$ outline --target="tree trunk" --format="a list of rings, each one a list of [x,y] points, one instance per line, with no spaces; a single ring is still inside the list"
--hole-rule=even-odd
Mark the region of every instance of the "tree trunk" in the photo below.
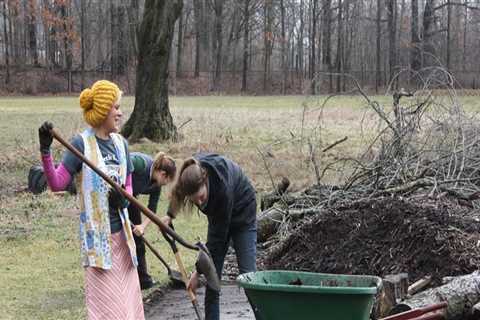
[[[195,48],[194,77],[197,78],[199,77],[200,69],[200,59],[201,51],[200,53],[201,33],[201,29],[203,21],[202,12],[203,14],[203,1],[193,1],[194,16],[195,32]]]
[[[145,137],[156,142],[177,138],[177,132],[170,113],[168,95],[168,65],[175,23],[181,12],[183,5],[183,0],[146,0],[143,18],[139,30],[139,46],[136,79],[136,91],[134,111],[122,130],[122,134],[133,142]],[[165,17],[159,20],[158,17]]]
[[[317,12],[318,0],[313,0],[312,15],[312,23],[311,40],[310,38],[311,47],[310,45],[311,51],[311,60],[310,73],[309,77],[311,80],[311,93],[314,94],[316,93],[315,75],[316,71],[316,42],[317,20]]]
[[[116,70],[117,62],[115,58],[117,57],[116,38],[116,21],[115,17],[116,13],[116,7],[114,4],[114,0],[110,0],[109,4],[110,10],[110,78],[111,80],[115,80],[116,74]]]
[[[63,35],[64,48],[65,58],[65,66],[67,74],[67,89],[70,94],[72,91],[72,73],[71,75],[72,67],[72,52],[70,34],[70,29],[71,27],[69,21],[69,14],[67,5],[68,1],[62,3],[59,10],[62,18],[63,30],[64,34]]]
[[[284,95],[286,92],[286,80],[287,82],[286,75],[286,44],[287,38],[286,40],[285,23],[285,9],[284,0],[280,0],[281,22],[281,62],[282,78],[281,93]]]
[[[304,0],[301,0],[300,3],[299,17],[300,21],[299,30],[299,36],[297,41],[298,51],[298,68],[297,73],[299,70],[300,74],[300,79],[303,80],[304,74],[303,75],[304,63],[304,42],[303,44],[304,36]]]
[[[433,65],[436,61],[435,48],[432,42],[433,31],[432,30],[434,26],[434,18],[435,20],[434,10],[435,0],[426,0],[424,12],[423,17],[422,40],[422,47],[423,47],[422,51],[423,57],[422,62],[422,66],[429,66]]]
[[[178,23],[177,43],[176,64],[176,77],[179,78],[181,77],[182,59],[183,39],[183,12],[181,12],[179,16]]]
[[[450,73],[451,67],[451,23],[452,9],[450,4],[450,0],[447,0],[447,29],[446,50],[446,65],[447,71],[449,71]]]
[[[10,60],[9,51],[9,36],[7,30],[7,3],[6,5],[7,0],[3,0],[3,29],[4,33],[5,49],[5,57],[6,73],[5,84],[8,85],[10,84],[10,63],[9,58]]]
[[[271,58],[273,43],[272,22],[273,18],[272,7],[272,0],[265,0],[264,3],[264,68],[263,87],[265,94],[270,92],[271,68]]]
[[[421,59],[420,42],[418,26],[419,26],[418,21],[418,0],[412,0],[411,3],[411,61],[411,68],[417,72],[421,67]]]
[[[478,271],[471,274],[457,277],[455,277],[442,286],[426,290],[416,294],[411,297],[404,300],[400,304],[393,308],[392,313],[405,311],[445,301],[448,303],[447,309],[445,315],[445,319],[450,320],[468,319],[471,314],[472,308],[480,299],[480,277]]]
[[[13,56],[13,64],[16,65],[18,64],[18,53],[16,47],[16,39],[14,36],[13,25],[12,20],[14,20],[16,16],[15,10],[16,9],[12,8],[12,5],[9,1],[8,6],[8,21],[9,25],[8,29],[9,31],[10,47],[10,51]]]
[[[464,11],[464,22],[463,39],[463,43],[462,62],[462,70],[465,71],[466,71],[466,61],[467,49],[467,45],[468,35],[467,37],[468,31],[468,8],[467,6],[468,0],[465,0],[464,3],[465,4]]]
[[[386,0],[387,16],[389,32],[389,82],[393,89],[396,85],[392,82],[394,78],[395,74],[397,61],[397,57],[396,52],[397,52],[396,45],[396,29],[397,1],[395,0]]]
[[[332,23],[332,15],[331,0],[325,0],[324,8],[324,25],[323,32],[324,30],[323,43],[324,41],[323,48],[324,53],[323,58],[323,63],[327,68],[330,74],[332,71],[332,47],[331,43]],[[329,92],[333,92],[333,79],[332,75],[329,75]]]
[[[343,20],[342,16],[343,12],[343,7],[342,0],[338,0],[338,13],[337,18],[338,23],[337,42],[337,55],[336,59],[337,79],[337,84],[336,91],[339,92],[341,91],[342,76],[340,75],[342,72],[343,49]]]
[[[215,60],[215,67],[214,71],[213,84],[214,90],[219,90],[219,84],[221,76],[222,62],[222,47],[223,41],[222,37],[223,19],[223,8],[225,0],[214,0],[214,10],[215,14],[214,35],[213,47]]]
[[[250,18],[249,8],[250,0],[244,0],[244,8],[243,12],[244,18],[244,26],[243,49],[243,54],[242,77],[242,84],[241,91],[246,93],[247,89],[247,78],[248,64],[249,32],[249,16]]]
[[[401,38],[405,31],[403,26],[403,22],[405,17],[406,5],[406,0],[402,0],[401,3],[400,16],[397,22],[398,28],[398,43],[402,43],[403,39]],[[407,62],[402,59],[404,55],[400,54],[399,54],[397,58],[397,61],[398,65],[405,65],[406,63]]]
[[[35,11],[36,6],[35,1],[29,0],[28,5],[28,31],[29,47],[29,51],[32,62],[34,66],[38,66],[39,64],[38,57],[37,44],[36,21],[36,9]]]
[[[139,9],[139,5],[138,0],[131,0],[129,6],[125,5],[124,8],[127,14],[128,24],[128,31],[130,39],[130,43],[129,50],[130,50],[129,57],[136,57],[138,50],[137,37],[138,15]]]
[[[80,88],[82,91],[85,87],[85,34],[85,12],[86,10],[85,5],[85,1],[81,1],[80,4],[81,5],[80,12],[80,27],[81,55],[81,66],[80,64],[81,72],[81,81]]]
[[[375,91],[377,94],[381,85],[381,26],[382,4],[382,0],[377,0],[377,7],[376,28],[376,76],[375,87]]]
[[[116,19],[117,17],[116,26],[115,36],[116,44],[116,52],[117,56],[115,59],[117,64],[115,69],[118,75],[124,75],[127,70],[128,62],[128,47],[125,42],[127,38],[126,22],[126,18],[125,7],[121,5],[117,5],[116,10],[117,10]]]

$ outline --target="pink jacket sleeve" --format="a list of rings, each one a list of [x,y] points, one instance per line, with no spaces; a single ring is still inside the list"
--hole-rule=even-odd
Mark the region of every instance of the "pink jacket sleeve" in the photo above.
[[[126,179],[125,188],[126,191],[131,195],[133,194],[132,183],[132,174],[129,174]]]
[[[57,168],[55,168],[51,154],[42,154],[42,163],[46,179],[49,186],[52,191],[61,191],[65,190],[68,185],[71,181],[72,178],[70,174],[63,164],[63,163]]]

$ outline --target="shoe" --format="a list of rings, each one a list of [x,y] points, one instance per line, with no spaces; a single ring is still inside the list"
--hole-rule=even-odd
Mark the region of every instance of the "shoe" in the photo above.
[[[140,285],[142,291],[143,290],[149,289],[157,285],[157,282],[155,280],[151,279],[144,281],[140,281]]]

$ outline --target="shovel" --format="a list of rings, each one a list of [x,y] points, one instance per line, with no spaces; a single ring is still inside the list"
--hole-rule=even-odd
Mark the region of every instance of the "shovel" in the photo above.
[[[175,286],[184,286],[185,284],[181,273],[175,270],[172,270],[168,264],[162,257],[156,249],[142,236],[138,237],[141,238],[145,244],[152,252],[161,262],[165,267],[167,269],[167,273],[170,279]]]
[[[187,285],[188,281],[188,277],[183,263],[174,239],[170,238],[167,234],[162,231],[162,233],[165,239],[169,244],[175,256],[176,261],[187,290],[188,295],[191,301],[198,319],[201,320],[203,319],[201,315],[200,308],[195,293],[190,289],[188,289]],[[174,230],[173,224],[170,224],[171,229]]]
[[[162,222],[160,218],[138,200],[123,189],[120,185],[115,182],[97,167],[80,152],[68,142],[57,132],[55,128],[51,128],[50,132],[52,136],[94,171],[117,191],[127,198],[129,202],[134,204],[139,208],[141,212],[157,225],[161,231],[168,235],[177,241],[182,245],[187,248],[198,252],[197,260],[195,264],[197,272],[205,276],[208,284],[212,290],[220,292],[220,281],[216,273],[212,259],[210,255],[203,244],[199,242],[194,245],[186,241],[177,233]]]

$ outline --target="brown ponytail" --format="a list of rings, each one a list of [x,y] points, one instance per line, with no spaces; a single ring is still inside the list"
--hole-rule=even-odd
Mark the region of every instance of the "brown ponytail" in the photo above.
[[[170,206],[169,210],[172,215],[176,217],[176,213],[182,209],[187,205],[193,205],[185,197],[195,194],[206,181],[207,179],[207,173],[205,169],[201,167],[201,166],[197,160],[193,158],[187,158],[181,166],[177,180],[172,190]]]
[[[163,171],[166,173],[167,177],[173,179],[175,176],[176,172],[176,168],[175,161],[164,153],[160,152],[155,155],[154,161],[152,165],[152,170],[155,171]]]

